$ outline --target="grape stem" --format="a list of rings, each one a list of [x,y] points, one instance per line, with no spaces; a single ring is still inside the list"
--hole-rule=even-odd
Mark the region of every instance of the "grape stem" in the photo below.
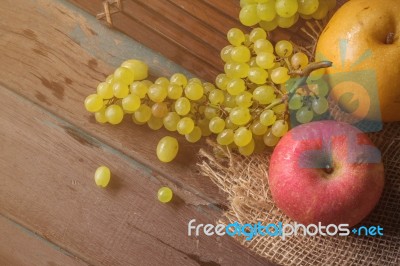
[[[319,62],[315,62],[311,63],[306,67],[302,70],[298,70],[294,71],[288,74],[296,74],[302,77],[296,81],[296,82],[290,90],[289,92],[292,94],[297,88],[303,85],[306,81],[308,77],[313,71],[323,68],[327,68],[332,66],[332,62],[328,61],[321,61]]]

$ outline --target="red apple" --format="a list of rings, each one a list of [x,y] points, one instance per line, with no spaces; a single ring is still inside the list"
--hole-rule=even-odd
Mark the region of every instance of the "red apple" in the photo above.
[[[277,206],[290,218],[305,225],[322,223],[322,225],[335,224],[348,224],[352,226],[357,224],[371,212],[380,198],[384,184],[384,170],[379,150],[373,145],[368,136],[355,127],[348,124],[334,121],[319,121],[297,126],[283,137],[276,147],[271,157],[268,180],[272,196]]]

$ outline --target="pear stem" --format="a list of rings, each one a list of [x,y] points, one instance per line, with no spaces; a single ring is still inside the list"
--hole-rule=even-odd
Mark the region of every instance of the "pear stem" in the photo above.
[[[393,32],[392,32],[388,33],[388,34],[386,38],[386,42],[384,43],[388,44],[392,44],[394,43],[394,39],[395,35]]]

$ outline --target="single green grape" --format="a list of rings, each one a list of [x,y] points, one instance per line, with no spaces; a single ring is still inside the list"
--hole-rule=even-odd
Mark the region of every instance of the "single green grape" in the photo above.
[[[228,129],[232,129],[234,130],[238,128],[239,126],[237,124],[233,123],[231,119],[228,116],[225,120],[225,127]]]
[[[121,66],[122,67],[128,68],[134,75],[135,80],[145,80],[148,76],[148,67],[146,63],[142,61],[134,59],[130,59],[122,63]]]
[[[163,123],[165,128],[169,131],[176,131],[178,122],[180,121],[181,117],[175,112],[169,112],[163,119]]]
[[[104,188],[105,187],[109,184],[111,177],[111,173],[109,168],[105,166],[101,166],[96,169],[94,177],[96,185]]]
[[[209,128],[211,132],[217,134],[221,132],[225,129],[225,123],[224,119],[223,119],[219,117],[215,117],[211,119],[209,123]]]
[[[243,79],[236,78],[229,81],[226,87],[226,89],[228,92],[230,94],[235,96],[246,90],[246,85]]]
[[[223,131],[218,134],[217,139],[217,143],[220,145],[228,145],[232,143],[234,139],[234,133],[232,129],[224,129]]]
[[[276,120],[276,116],[274,112],[275,111],[269,110],[264,110],[260,115],[260,121],[263,125],[268,126],[270,126],[274,124]]]
[[[295,94],[290,98],[288,106],[290,110],[296,110],[300,109],[303,105],[303,96],[299,95],[300,94]]]
[[[294,69],[303,69],[308,65],[309,61],[309,60],[306,54],[302,53],[303,52],[299,52],[295,54],[291,57],[291,64]]]
[[[275,50],[278,56],[283,57],[288,57],[292,55],[293,51],[293,46],[290,42],[285,40],[280,40],[282,41],[277,42],[275,46]]]
[[[271,130],[269,131],[264,135],[263,140],[265,145],[269,147],[273,147],[277,145],[280,139],[281,138],[277,137],[273,134],[272,134]]]
[[[241,155],[245,156],[249,156],[254,153],[255,147],[255,143],[254,139],[251,139],[250,143],[245,146],[239,147],[238,150]]]
[[[291,17],[297,13],[298,8],[298,4],[297,0],[276,0],[275,7],[277,14],[281,17],[282,17],[286,18]]]
[[[126,111],[128,113],[132,113],[138,109],[140,107],[141,103],[140,97],[134,94],[129,94],[129,95],[122,99],[122,106],[125,112]]]
[[[113,88],[112,87],[109,83],[105,82],[101,82],[97,87],[97,94],[104,99],[110,99],[114,96],[113,92]]]
[[[232,109],[229,115],[230,120],[235,124],[241,126],[245,125],[251,120],[251,116],[250,112],[248,108],[240,107],[236,107]]]
[[[244,34],[240,29],[236,28],[233,28],[229,30],[227,34],[227,39],[231,45],[232,44],[234,46],[239,46],[244,43],[245,39],[245,35]]]
[[[138,108],[139,109],[135,111],[134,115],[136,120],[140,123],[144,123],[148,121],[151,118],[152,112],[151,108],[146,104],[143,104]]]
[[[95,112],[95,120],[100,123],[104,124],[104,123],[108,122],[106,117],[105,114],[105,109],[104,107],[99,111]]]
[[[151,101],[152,100],[154,102],[159,103],[164,101],[168,95],[167,86],[169,85],[163,85],[156,83],[150,86],[147,94]],[[168,81],[170,80],[166,79],[168,83],[170,82]]]
[[[118,105],[114,104],[109,106],[108,106],[105,111],[105,115],[109,123],[115,125],[121,123],[123,119],[124,114],[123,109]]]
[[[320,115],[326,112],[329,108],[329,104],[326,98],[322,97],[318,97],[318,98],[313,99],[312,104],[312,108],[315,113],[319,115]]]
[[[214,89],[209,92],[208,98],[211,104],[215,105],[219,105],[223,103],[225,98],[224,93],[222,90],[218,89]]]
[[[254,52],[258,55],[260,53],[272,53],[273,55],[274,49],[274,48],[272,44],[269,40],[263,39],[258,39],[254,44],[253,48]]]
[[[317,20],[320,20],[326,17],[328,13],[329,9],[329,7],[326,1],[319,1],[318,9],[313,14],[312,12],[312,17]]]
[[[103,98],[97,94],[92,94],[88,96],[87,96],[84,102],[84,107],[85,105],[86,110],[93,113],[99,111],[103,108],[104,104],[103,102]]]
[[[274,1],[271,0],[266,2],[260,3],[257,4],[257,14],[259,18],[263,21],[269,22],[275,19],[276,15],[277,15],[275,7],[275,1]]]
[[[130,92],[135,95],[142,99],[145,98],[146,95],[148,91],[149,87],[145,82],[141,81],[134,81],[130,86]]]
[[[268,126],[265,126],[262,122],[261,124],[260,120],[254,120],[250,128],[253,134],[259,136],[259,135],[263,135],[267,132],[268,128]]]
[[[265,39],[267,38],[267,34],[265,30],[259,27],[252,29],[252,30],[249,35],[249,38],[250,42],[254,43],[256,41],[260,39]]]
[[[253,26],[257,24],[260,20],[257,13],[257,5],[255,4],[251,4],[253,5],[247,5],[243,7],[240,11],[239,15],[239,19],[242,24],[246,26]]]
[[[174,73],[170,78],[170,84],[176,85],[182,87],[186,87],[188,81],[185,75],[181,73]]]
[[[264,69],[270,69],[275,66],[275,60],[276,58],[274,54],[265,52],[260,52],[262,53],[258,53],[256,57],[256,62],[258,66]]]
[[[303,15],[311,15],[315,12],[317,11],[319,4],[320,0],[298,0],[298,5],[299,5],[298,9],[298,13],[302,14]]]
[[[268,76],[268,72],[265,70],[259,67],[251,67],[248,74],[248,79],[252,82],[259,85],[264,84],[266,83]]]
[[[273,107],[272,109],[274,112],[274,113],[279,115],[285,113],[287,111],[287,107],[285,103],[280,103],[282,104],[279,104]],[[276,101],[283,101],[281,100],[283,99],[280,98],[276,99]]]
[[[189,113],[191,109],[191,105],[190,101],[186,98],[185,97],[181,97],[176,101],[174,106],[175,110],[178,114],[183,116],[188,114]]]
[[[265,21],[263,20],[259,22],[260,27],[261,27],[268,32],[271,31],[272,31],[278,27],[278,18],[280,17],[276,16],[273,20],[269,21]]]
[[[175,100],[179,99],[182,95],[183,91],[183,88],[179,85],[171,83],[167,88],[167,94],[169,99]]]
[[[247,62],[250,60],[251,54],[250,49],[247,47],[243,45],[240,46],[232,48],[231,53],[231,57],[234,62],[243,63]]]
[[[185,96],[189,99],[193,101],[199,100],[203,95],[204,93],[204,89],[201,83],[193,82],[187,85],[184,90]]]
[[[162,128],[163,126],[163,119],[161,118],[156,117],[152,116],[147,122],[148,127],[153,130],[158,130]]]
[[[169,110],[169,109],[166,103],[164,102],[160,102],[162,103],[157,103],[153,104],[151,108],[152,112],[152,115],[157,118],[163,118],[168,114]]]
[[[307,106],[305,106],[301,108],[296,112],[296,118],[298,122],[304,124],[312,121],[314,116],[313,111]]]
[[[235,98],[236,104],[238,107],[242,107],[249,108],[253,103],[252,97],[253,97],[252,93],[248,92],[249,91],[246,91],[242,92],[238,95]]]
[[[213,84],[208,82],[204,82],[206,83],[203,83],[204,93],[207,94],[211,92],[212,90],[216,89],[216,86]]]
[[[164,87],[167,87],[170,83],[169,79],[165,77],[161,77],[157,78],[154,82],[154,84],[156,84],[160,85]]]
[[[200,127],[196,126],[195,126],[191,133],[185,135],[186,140],[191,143],[195,143],[199,141],[201,139],[202,135],[202,131]]]
[[[226,74],[220,74],[216,77],[215,82],[216,86],[220,89],[222,90],[226,90],[227,85],[230,80],[230,78],[228,78]]]
[[[264,85],[256,88],[253,92],[253,99],[257,101],[261,104],[265,104],[263,105],[270,104],[276,98],[275,91],[273,87],[268,85]]]
[[[239,127],[239,128],[235,130],[234,137],[234,143],[239,147],[243,147],[247,145],[251,142],[252,138],[252,132],[248,129],[245,127]]]
[[[215,117],[219,116],[219,112],[218,109],[215,108],[210,106],[206,106],[204,110],[204,114],[205,118],[208,118],[206,119],[210,120]]]
[[[290,78],[289,71],[286,67],[280,67],[273,69],[271,73],[271,80],[276,84],[283,84],[287,82]]]
[[[162,162],[170,162],[175,158],[177,154],[179,149],[179,145],[177,139],[169,136],[164,136],[158,143],[156,152],[158,159]]]
[[[190,134],[193,130],[195,126],[194,121],[189,117],[185,117],[181,119],[180,120],[177,125],[177,130],[179,134],[183,135]]]
[[[227,63],[227,62],[231,62],[234,60],[231,57],[231,52],[234,47],[233,45],[227,45],[229,46],[225,46],[222,50],[221,48],[220,56],[223,61]]]
[[[126,84],[131,84],[134,80],[134,73],[129,69],[125,67],[120,67],[115,70],[113,79],[116,81],[119,81]]]
[[[272,134],[276,136],[277,137],[281,137],[286,134],[289,128],[288,127],[288,123],[286,121],[282,120],[278,120],[272,125],[271,130]]]
[[[173,196],[173,193],[171,189],[167,187],[161,187],[158,191],[157,196],[159,201],[163,203],[167,203],[171,201]]]
[[[121,99],[127,96],[128,96],[129,92],[130,92],[129,88],[127,84],[121,81],[116,81],[118,82],[114,82],[112,86],[113,90],[113,92],[114,96]]]

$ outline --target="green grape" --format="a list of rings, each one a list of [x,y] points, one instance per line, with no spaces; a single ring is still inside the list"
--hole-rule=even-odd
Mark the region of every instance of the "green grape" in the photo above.
[[[213,90],[217,88],[211,83],[207,82],[205,82],[204,84],[203,82],[204,94],[208,94],[209,93]]]
[[[176,101],[174,106],[176,113],[183,116],[188,114],[189,113],[191,109],[191,105],[190,101],[186,98],[184,97],[182,97],[177,100]]]
[[[276,136],[277,137],[281,137],[286,134],[289,128],[288,127],[288,123],[286,121],[282,120],[278,120],[272,125],[271,130],[272,134]]]
[[[224,146],[228,145],[232,143],[234,138],[234,133],[232,129],[224,129],[223,131],[218,134],[217,139],[217,143]]]
[[[182,135],[190,134],[193,130],[195,125],[193,120],[192,119],[188,117],[181,118],[177,125],[177,131]]]
[[[255,28],[250,32],[249,36],[249,40],[253,43],[256,41],[260,39],[265,39],[267,38],[267,34],[265,30],[264,29],[257,27],[259,28]]]
[[[158,159],[162,162],[170,162],[175,158],[177,154],[179,149],[179,145],[177,139],[174,138],[169,136],[164,136],[158,143],[157,147],[156,152]],[[160,195],[159,197],[160,200]],[[160,190],[159,193],[160,194]]]
[[[140,107],[141,103],[139,96],[133,94],[129,94],[129,95],[122,99],[122,106],[125,112],[126,111],[128,113],[132,113],[138,109]]]
[[[180,98],[182,96],[183,90],[181,86],[176,84],[171,83],[167,88],[167,96],[169,99],[176,100]]]
[[[264,110],[260,115],[260,121],[263,125],[268,126],[270,126],[274,124],[276,120],[276,116],[274,112],[271,110]]]
[[[240,78],[234,74],[236,74],[234,70],[234,65],[238,63],[234,62],[230,62],[225,64],[224,65],[224,71],[228,77],[233,78]]]
[[[236,129],[234,133],[234,143],[239,147],[243,147],[247,145],[251,142],[252,138],[252,132],[248,129],[245,127],[241,127],[237,129]]]
[[[249,67],[256,67],[258,66],[256,61],[256,57],[254,56],[252,57],[251,57],[250,61],[248,63]],[[247,72],[246,76],[246,78],[248,74]]]
[[[312,121],[314,114],[313,116],[313,111],[308,107],[307,106],[300,108],[296,113],[296,118],[298,122],[303,124]]]
[[[211,120],[213,118],[218,116],[219,114],[218,110],[216,108],[209,106],[207,106],[204,110],[204,114],[205,118],[208,118],[206,119]]]
[[[227,39],[231,45],[232,44],[234,46],[239,46],[244,43],[245,39],[245,35],[244,34],[240,29],[236,28],[233,28],[229,30],[227,34]]]
[[[277,43],[275,46],[275,50],[278,56],[283,57],[289,57],[293,52],[293,46],[290,42],[285,40],[282,40],[278,42]]]
[[[207,119],[200,119],[202,120],[198,120],[197,123],[198,127],[202,130],[201,131],[203,137],[207,137],[211,135],[212,133],[209,128],[209,120]]]
[[[195,143],[199,141],[200,140],[202,136],[202,132],[200,127],[196,126],[195,126],[193,130],[190,134],[186,134],[185,137],[187,141],[191,143]]]
[[[276,84],[283,84],[287,82],[290,78],[290,76],[288,73],[289,70],[285,67],[279,67],[277,68],[272,70],[271,75],[271,80]]]
[[[192,78],[188,80],[188,84],[195,83],[196,83],[202,84],[202,81],[198,78]]]
[[[147,93],[148,97],[154,102],[163,102],[166,98],[168,95],[167,87],[164,87],[163,85],[155,83],[149,87],[149,89]],[[167,81],[169,82],[168,79]]]
[[[232,48],[231,53],[231,57],[234,62],[243,63],[247,62],[249,61],[251,57],[251,53],[248,47],[244,46],[245,45],[242,45]]]
[[[212,89],[214,90],[211,90],[208,96],[208,98],[211,104],[215,105],[219,105],[223,103],[225,98],[224,93],[222,90],[216,89]]]
[[[131,84],[134,80],[134,73],[129,69],[125,67],[120,67],[115,70],[113,78],[115,81],[119,81],[126,84]]]
[[[235,77],[240,78],[245,78],[249,75],[248,74],[250,68],[249,64],[245,63],[236,63],[233,67],[234,79]]]
[[[310,73],[309,77],[307,79],[308,83],[309,82],[315,81],[321,79],[324,75],[326,71],[326,69],[324,68],[319,68],[321,69],[314,70],[314,71]]]
[[[105,115],[109,123],[115,125],[121,123],[123,119],[124,114],[123,109],[118,105],[114,104],[109,106],[108,106],[105,111]]]
[[[271,0],[263,3],[259,3],[257,6],[257,14],[259,18],[263,21],[271,21],[276,17],[275,2],[274,0]]]
[[[261,27],[268,32],[271,31],[272,31],[278,27],[278,18],[280,17],[276,16],[273,20],[269,21],[265,21],[263,20],[259,22],[260,27]]]
[[[128,60],[122,63],[121,66],[124,67],[128,68],[134,75],[135,80],[143,80],[147,78],[148,76],[148,68],[147,64],[139,60],[131,59],[132,60]]]
[[[151,108],[152,112],[152,115],[157,118],[162,118],[166,116],[168,114],[169,110],[167,104],[164,102],[160,102],[162,103],[157,103],[153,104]]]
[[[325,97],[329,92],[329,86],[327,82],[324,79],[312,80],[307,79],[307,84],[309,89],[318,96],[321,97]]]
[[[254,120],[250,128],[253,134],[256,135],[263,135],[267,132],[268,128],[268,126],[266,126],[259,121],[261,120]]]
[[[298,4],[297,0],[276,0],[275,7],[277,14],[281,17],[287,18],[292,16],[295,15],[298,9]]]
[[[125,97],[129,94],[130,91],[128,85],[125,83],[118,81],[114,83],[113,82],[112,89],[113,87],[113,92],[114,96],[121,99]]]
[[[248,108],[240,107],[236,107],[232,109],[229,115],[230,120],[235,124],[241,126],[245,125],[251,120],[251,116],[250,112]]]
[[[231,79],[228,83],[226,87],[227,90],[229,94],[237,96],[235,95],[237,95],[246,90],[246,85],[244,81],[244,80],[237,78],[235,79]]]
[[[277,105],[272,108],[272,109],[275,113],[276,114],[280,115],[281,114],[285,113],[287,111],[287,107],[285,103],[284,103]],[[275,100],[279,101],[283,101],[279,98]]]
[[[180,121],[181,117],[175,112],[169,112],[163,119],[163,123],[165,128],[169,131],[176,131],[178,122]]]
[[[188,81],[185,75],[181,73],[174,73],[170,78],[170,84],[176,85],[181,87],[185,87],[187,85]]]
[[[221,50],[220,55],[221,59],[225,62],[227,63],[228,62],[232,62],[231,52],[234,46],[233,45],[230,45],[226,46]]]
[[[109,84],[112,84],[114,81],[114,76],[115,75],[111,74],[108,76],[107,77],[105,82]]]
[[[162,85],[160,86],[167,87],[170,83],[170,81],[165,77],[160,77],[156,79],[154,83],[155,84]]]
[[[258,53],[256,58],[256,62],[258,66],[264,69],[271,69],[275,64],[275,60],[276,58],[274,54],[272,53],[264,52],[260,52],[262,53]]]
[[[303,96],[299,95],[300,94],[295,94],[290,98],[288,106],[290,110],[296,110],[300,109],[303,105]]]
[[[108,122],[106,117],[105,114],[105,108],[103,108],[99,111],[95,112],[95,120],[100,123],[104,123]]]
[[[236,96],[232,95],[228,93],[225,93],[224,104],[225,107],[232,108],[236,106]]]
[[[145,98],[146,95],[148,91],[149,86],[144,82],[140,81],[134,81],[130,86],[130,92],[135,95],[139,96],[141,99]]]
[[[334,8],[335,8],[336,4],[336,0],[326,0],[326,4],[328,5],[328,9],[331,10]]]
[[[269,131],[264,135],[263,140],[265,145],[269,147],[273,147],[277,145],[280,139],[280,138],[275,136],[271,131]]]
[[[86,110],[93,113],[101,110],[103,107],[104,106],[103,99],[102,97],[96,94],[92,94],[88,96],[87,96],[84,102],[84,107],[85,105]]]
[[[191,100],[194,101],[198,100],[203,96],[204,92],[204,91],[203,87],[201,83],[189,83],[185,88],[184,92],[186,97]]]
[[[139,108],[139,109],[135,111],[134,116],[137,122],[138,121],[140,123],[144,123],[148,121],[151,117],[152,113],[151,109],[148,105],[144,104],[142,104]]]
[[[320,115],[326,112],[329,108],[329,104],[326,98],[322,97],[318,97],[318,98],[313,99],[312,104],[312,108],[315,113],[319,115]]]
[[[96,169],[94,177],[96,185],[104,188],[105,187],[108,185],[111,178],[111,173],[109,168],[105,166],[101,166]]]
[[[238,128],[239,126],[232,122],[230,118],[228,116],[225,120],[225,126],[227,129],[231,129],[234,130]]]
[[[144,85],[148,87],[146,88],[148,88],[155,83],[151,82],[153,81],[147,80],[141,80],[141,83],[146,84]]]
[[[253,26],[257,24],[260,20],[260,19],[257,14],[257,5],[255,4],[251,4],[253,5],[247,5],[243,7],[240,11],[239,15],[239,19],[242,24],[246,26]]]
[[[104,99],[110,99],[114,96],[112,86],[106,82],[101,82],[97,87],[97,94]]]
[[[218,88],[222,90],[226,90],[227,85],[230,80],[227,76],[226,74],[219,74],[216,78],[215,83]]]
[[[159,189],[157,195],[159,201],[163,203],[166,203],[171,201],[173,196],[173,193],[171,189],[167,187],[163,187]]]
[[[218,117],[215,117],[211,119],[209,123],[209,128],[211,132],[217,134],[221,132],[225,129],[225,122],[222,118]]]
[[[269,104],[274,100],[275,100],[276,97],[274,88],[272,86],[264,85],[256,88],[253,92],[253,99],[257,101],[261,104],[265,104],[263,105]]]
[[[274,49],[274,48],[272,44],[269,40],[264,39],[260,39],[255,42],[253,47],[254,51],[256,54],[263,53],[272,53],[273,55]]]
[[[320,20],[326,17],[328,13],[329,9],[328,5],[326,1],[319,1],[319,5],[317,11],[316,10],[313,14],[312,12],[312,17],[317,20]]]
[[[255,143],[254,139],[251,139],[250,143],[245,146],[241,147],[238,148],[239,153],[244,156],[249,156],[254,153],[255,147]]]
[[[158,130],[162,128],[163,126],[163,119],[161,118],[154,117],[152,116],[147,122],[148,127],[153,130]]]
[[[279,17],[275,18],[277,19],[277,23],[279,27],[284,28],[289,28],[295,24],[299,18],[299,14],[297,13],[291,17],[287,18],[277,16]]]
[[[317,11],[319,5],[319,1],[322,1],[320,0],[298,0],[299,7],[298,8],[298,13],[302,14],[303,15],[310,15]]]
[[[291,64],[294,69],[303,69],[308,65],[309,61],[309,60],[306,54],[302,53],[303,52],[299,52],[295,54],[291,57]]]
[[[253,103],[252,99],[253,95],[249,92],[247,91],[243,91],[245,92],[242,92],[238,95],[237,95],[235,99],[236,103],[237,106],[242,107],[249,108]]]
[[[134,114],[131,116],[133,123],[135,123],[137,125],[143,125],[147,123],[145,122],[141,122],[137,121],[137,120]]]
[[[248,74],[248,79],[252,82],[256,84],[265,84],[268,77],[268,72],[263,69],[259,67],[251,67]]]

